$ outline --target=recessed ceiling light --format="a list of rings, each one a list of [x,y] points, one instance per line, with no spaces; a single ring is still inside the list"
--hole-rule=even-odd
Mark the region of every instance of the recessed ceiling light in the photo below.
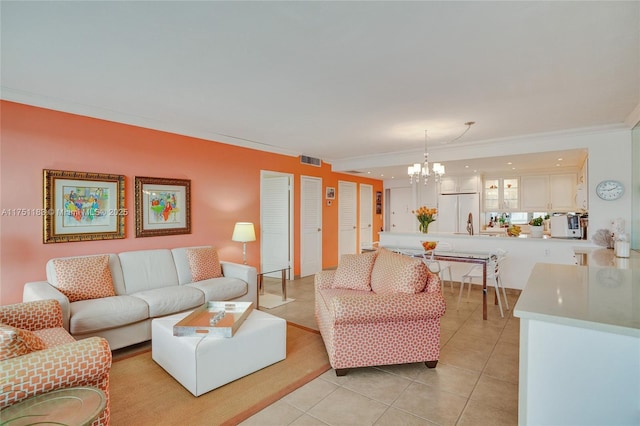
[[[563,161],[563,158],[558,158],[557,161]]]
[[[469,165],[465,165],[465,168],[469,168]]]
[[[556,167],[559,167],[561,165],[558,163],[557,162]]]
[[[516,167],[512,167],[512,170],[516,170]]]
[[[509,165],[510,165],[514,164],[511,162],[506,163]]]

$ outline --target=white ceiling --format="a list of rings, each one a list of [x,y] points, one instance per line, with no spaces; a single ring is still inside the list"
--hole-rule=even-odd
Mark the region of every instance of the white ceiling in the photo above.
[[[407,163],[399,154],[416,153],[416,162],[420,161],[426,128],[430,145],[446,151],[446,143],[464,132],[466,121],[476,121],[469,132],[451,146],[529,135],[624,125],[640,103],[640,2],[542,2],[438,1],[412,2],[184,2],[19,2],[1,1],[1,95],[3,99],[287,154],[316,156],[330,163],[349,164],[349,159],[377,156],[375,177],[382,172],[406,174]],[[468,164],[474,169],[478,164],[446,162],[448,172]],[[556,152],[543,163],[556,162]]]

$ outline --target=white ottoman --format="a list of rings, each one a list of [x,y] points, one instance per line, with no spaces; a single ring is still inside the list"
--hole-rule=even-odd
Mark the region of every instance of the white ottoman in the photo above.
[[[212,336],[178,337],[173,335],[173,326],[190,312],[183,313],[152,320],[152,359],[170,374],[181,384],[195,396],[199,396],[209,391],[282,360],[286,358],[286,321],[282,319],[258,310],[253,310],[232,338]]]

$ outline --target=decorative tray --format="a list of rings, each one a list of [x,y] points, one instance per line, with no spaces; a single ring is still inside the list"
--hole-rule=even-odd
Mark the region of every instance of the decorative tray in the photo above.
[[[209,301],[180,321],[173,328],[173,336],[206,336],[208,335],[229,338],[233,336],[253,309],[253,302],[239,302]]]

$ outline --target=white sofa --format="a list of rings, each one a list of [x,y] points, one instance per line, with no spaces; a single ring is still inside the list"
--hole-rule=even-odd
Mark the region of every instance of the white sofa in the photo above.
[[[193,282],[187,252],[190,247],[183,248],[144,250],[109,254],[109,266],[116,296],[70,302],[68,298],[54,286],[57,282],[54,258],[48,261],[46,267],[47,281],[32,282],[26,283],[23,292],[23,302],[47,299],[55,299],[61,303],[63,315],[63,325],[75,339],[80,339],[97,336],[106,338],[112,350],[151,340],[151,323],[153,319],[193,309],[211,300],[231,300],[252,302],[257,309],[257,270],[252,266],[220,261],[223,277]]]

